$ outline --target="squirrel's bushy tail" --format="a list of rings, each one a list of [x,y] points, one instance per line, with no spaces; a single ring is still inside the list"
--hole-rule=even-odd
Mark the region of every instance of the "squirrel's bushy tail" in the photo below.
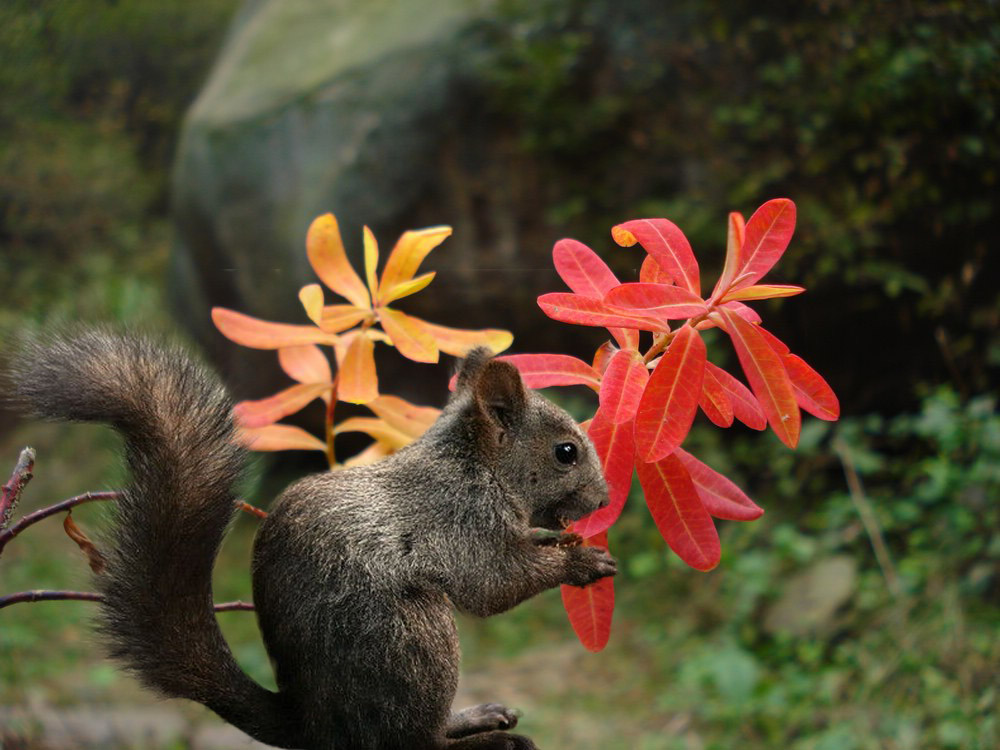
[[[282,697],[259,686],[240,669],[222,635],[213,614],[212,567],[227,526],[235,513],[234,487],[244,466],[244,451],[234,444],[230,398],[218,379],[179,350],[104,330],[86,330],[23,346],[14,364],[15,396],[40,416],[64,420],[107,422],[123,433],[131,482],[118,502],[117,522],[106,543],[107,569],[96,580],[106,599],[102,605],[102,630],[109,637],[111,653],[147,685],[167,695],[194,699],[258,740],[283,747],[297,747],[295,724],[282,705]]]

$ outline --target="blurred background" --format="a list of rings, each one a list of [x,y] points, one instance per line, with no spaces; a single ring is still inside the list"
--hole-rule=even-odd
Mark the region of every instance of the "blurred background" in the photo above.
[[[306,323],[295,294],[312,279],[303,248],[310,219],[333,210],[357,262],[365,223],[387,249],[404,228],[450,223],[456,231],[424,264],[439,277],[401,308],[445,325],[509,327],[516,351],[553,351],[588,357],[601,333],[548,321],[533,302],[539,293],[564,289],[551,267],[552,242],[569,235],[595,248],[623,279],[633,279],[639,254],[613,246],[608,229],[629,217],[669,217],[687,233],[708,279],[721,269],[728,210],[750,213],[769,197],[791,197],[800,211],[792,246],[768,279],[807,286],[803,296],[757,305],[769,327],[825,376],[839,395],[845,416],[833,425],[807,417],[799,450],[790,453],[772,436],[696,422],[691,450],[741,485],[767,512],[753,524],[720,522],[723,562],[708,575],[688,569],[666,548],[637,494],[609,538],[622,564],[611,643],[595,656],[575,643],[555,590],[487,622],[462,618],[465,701],[500,700],[524,709],[523,729],[543,747],[672,749],[779,748],[818,750],[997,747],[1000,655],[1000,423],[996,401],[1000,356],[1000,126],[1000,11],[996,2],[801,2],[532,0],[409,2],[377,0],[4,0],[0,10],[0,366],[19,332],[66,321],[108,320],[187,338],[221,370],[241,397],[261,397],[282,383],[272,355],[238,348],[213,332],[207,312],[218,304],[272,320]],[[250,746],[198,706],[156,701],[105,662],[89,630],[93,604],[49,601],[0,611],[0,748],[201,748]],[[114,435],[98,428],[30,424],[1,411],[0,465],[12,467],[24,444],[38,449],[37,469],[18,512],[121,482]],[[0,595],[33,588],[88,589],[86,562],[53,518],[11,543],[0,561]],[[440,405],[447,371],[390,357],[378,362],[389,392]],[[249,598],[248,557],[255,522],[240,518],[217,566],[218,598]],[[251,615],[230,612],[219,617],[243,666],[261,682],[274,684]],[[289,478],[320,467],[292,454],[257,464],[247,495],[264,507]],[[84,528],[99,529],[105,509],[83,505],[73,516]],[[584,414],[594,404],[563,393],[564,403]]]

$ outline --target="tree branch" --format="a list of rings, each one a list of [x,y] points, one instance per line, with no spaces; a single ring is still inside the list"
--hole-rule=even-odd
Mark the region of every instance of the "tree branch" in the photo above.
[[[26,515],[14,524],[0,532],[0,554],[8,542],[27,528],[40,520],[67,510],[84,503],[94,501],[104,501],[117,499],[121,494],[116,491],[103,491],[101,492],[88,492],[51,505]]]
[[[0,530],[5,529],[20,497],[22,491],[31,478],[35,459],[35,451],[29,447],[25,447],[21,452],[8,482],[4,484],[0,493]]]
[[[31,590],[0,597],[0,609],[19,603],[55,600],[103,601],[105,596],[96,592],[86,592],[62,590]],[[234,601],[215,604],[213,609],[217,612],[234,611],[254,611],[254,606],[251,602]]]

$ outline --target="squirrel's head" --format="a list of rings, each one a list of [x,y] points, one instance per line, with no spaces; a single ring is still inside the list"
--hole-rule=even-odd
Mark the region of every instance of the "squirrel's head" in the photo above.
[[[536,393],[526,389],[517,369],[509,363],[493,359],[486,348],[476,348],[468,354],[458,374],[455,396],[467,396],[469,415],[477,448],[498,481],[511,490],[511,495],[522,500],[531,526],[557,530],[593,511],[608,504],[608,491],[594,446],[568,413]]]

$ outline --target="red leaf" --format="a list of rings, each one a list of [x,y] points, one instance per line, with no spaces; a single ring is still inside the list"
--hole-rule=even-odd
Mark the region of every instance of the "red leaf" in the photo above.
[[[726,391],[710,368],[706,367],[705,372],[702,392],[699,400],[699,404],[706,416],[715,424],[720,427],[730,427],[734,419],[733,405]]]
[[[734,279],[742,261],[741,253],[745,239],[745,220],[739,212],[731,212],[728,217],[727,248],[723,271],[712,293],[711,302],[717,301],[720,296],[726,292]]]
[[[639,282],[622,284],[610,290],[604,299],[606,304],[616,308],[623,308],[627,310],[639,310],[646,316],[665,321],[689,318],[706,313],[708,308],[700,297],[680,287],[672,285]]]
[[[563,603],[572,626],[582,644],[590,651],[597,652],[605,647],[609,638],[614,605],[614,595],[613,576],[600,579],[587,587],[578,587],[566,585],[561,586]],[[584,540],[584,546],[597,546],[607,550],[607,534],[603,533]]]
[[[786,369],[779,354],[773,349],[758,327],[747,322],[729,310],[722,308],[721,313],[743,369],[770,425],[782,442],[794,449],[798,440],[801,424],[801,416]]]
[[[538,303],[542,310],[552,319],[562,322],[581,325],[603,327],[622,327],[653,331],[660,331],[665,327],[661,321],[607,306],[603,301],[582,297],[576,294],[560,293],[548,293],[538,297]]]
[[[732,288],[737,289],[751,286],[771,269],[784,253],[794,232],[796,217],[796,206],[790,199],[780,198],[768,201],[758,208],[746,223],[744,245],[740,255],[743,261]]]
[[[749,521],[760,517],[764,511],[758,506],[730,480],[682,449],[678,449],[674,455],[678,457],[692,478],[701,501],[710,515],[720,519],[740,521]]]
[[[552,386],[585,385],[597,391],[601,388],[601,377],[595,369],[583,361],[571,356],[556,354],[520,354],[498,357],[498,360],[508,362],[516,367],[520,373],[527,388],[543,388]]]
[[[763,431],[767,425],[767,420],[756,398],[744,384],[728,372],[709,362],[706,365],[706,373],[711,372],[725,391],[732,405],[734,416],[750,428]]]
[[[825,380],[800,357],[790,354],[782,358],[792,385],[796,400],[800,407],[809,413],[821,419],[828,421],[836,421],[840,415],[840,407],[838,398]]]
[[[638,450],[645,461],[658,461],[679,446],[689,431],[694,418],[702,388],[706,359],[706,347],[699,334],[689,326],[682,326],[653,371],[639,404],[635,425],[635,437]]]
[[[704,571],[710,570],[718,564],[721,553],[719,538],[711,517],[703,505],[693,480],[680,459],[672,453],[656,462],[638,462],[636,467],[649,509],[657,526],[668,545],[686,563],[696,569]]]
[[[593,368],[603,376],[611,359],[618,350],[610,341],[605,341],[595,352],[593,363]]]
[[[637,219],[615,226],[612,230],[613,237],[619,245],[630,246],[637,240],[649,255],[653,256],[663,271],[671,275],[677,283],[700,297],[699,268],[689,242],[680,229],[672,222],[666,219]]]
[[[760,326],[755,327],[766,341],[771,348],[782,358],[790,353],[789,347],[782,341],[773,334]]]
[[[635,415],[646,384],[649,378],[649,373],[641,356],[636,352],[628,350],[619,350],[612,358],[600,383],[600,408],[608,413],[615,425],[631,421]]]
[[[670,284],[674,283],[673,278],[666,272],[662,268],[651,255],[647,255],[641,265],[639,278],[641,282]]]
[[[609,492],[609,505],[593,512],[573,523],[571,530],[585,538],[605,530],[613,524],[620,515],[625,504],[631,487],[635,455],[635,446],[633,434],[633,423],[616,424],[604,410],[599,408],[587,429],[588,434],[600,460]]]
[[[584,297],[595,299],[602,299],[608,290],[618,285],[619,281],[611,270],[593,250],[584,244],[573,239],[562,239],[556,243],[553,249],[553,259],[556,270],[560,277],[572,291]]]

